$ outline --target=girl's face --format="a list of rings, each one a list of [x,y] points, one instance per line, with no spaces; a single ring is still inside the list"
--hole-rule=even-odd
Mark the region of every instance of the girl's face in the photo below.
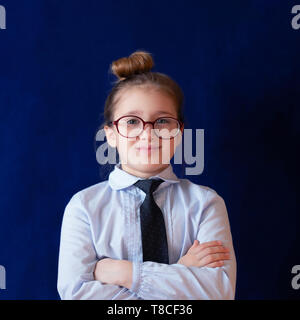
[[[153,127],[150,123],[146,124],[143,132],[138,136],[134,138],[128,138],[124,137],[118,133],[116,126],[111,127],[105,126],[104,128],[108,142],[111,147],[117,147],[120,158],[122,169],[136,176],[147,178],[160,172],[168,166],[175,152],[177,146],[181,141],[183,129],[172,139],[160,139],[154,132]],[[135,115],[141,118],[145,121],[154,121],[160,117],[172,117],[177,119],[176,107],[173,101],[168,95],[154,89],[148,87],[146,88],[131,88],[121,93],[120,98],[116,106],[113,120],[116,120],[125,115]]]

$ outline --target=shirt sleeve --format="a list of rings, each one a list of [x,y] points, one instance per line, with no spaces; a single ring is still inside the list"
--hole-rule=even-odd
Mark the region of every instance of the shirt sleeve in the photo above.
[[[135,300],[140,299],[126,288],[116,285],[102,283],[94,278],[93,273],[97,262],[101,259],[105,258],[105,256],[98,257],[93,243],[88,215],[82,205],[79,197],[75,194],[67,205],[64,214],[62,223],[59,253],[57,289],[61,299],[66,300]]]
[[[201,243],[216,240],[221,240],[225,246],[230,249],[230,256],[231,260],[224,260],[224,266],[214,268],[206,267],[187,267],[181,264],[174,263],[170,265],[148,261],[144,262],[133,262],[133,281],[130,290],[146,300],[223,300],[233,300],[235,295],[236,275],[236,260],[235,256],[227,211],[224,201],[214,190],[211,189],[206,191],[206,197],[200,220],[196,239]]]

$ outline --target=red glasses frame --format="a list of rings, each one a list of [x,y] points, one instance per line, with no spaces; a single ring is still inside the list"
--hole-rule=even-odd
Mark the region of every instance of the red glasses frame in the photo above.
[[[175,120],[179,123],[179,130],[177,134],[176,135],[180,132],[183,126],[183,122],[173,117],[168,116],[164,117],[160,117],[158,118],[154,121],[145,121],[141,118],[135,115],[129,115],[131,114],[120,117],[119,119],[112,121],[109,122],[114,125],[115,125],[119,134],[124,137],[129,138],[135,138],[141,134],[144,130],[145,129],[145,125],[148,123],[152,124],[153,129],[155,132],[154,126],[155,122],[160,119],[169,118]],[[122,118],[126,118],[124,117],[133,117],[137,118],[141,120],[143,124],[143,128],[140,134],[134,137],[129,137],[122,135],[119,131],[118,123]],[[175,137],[167,138],[168,139],[173,139],[176,137],[174,136]],[[158,136],[158,138],[163,139],[162,137]]]

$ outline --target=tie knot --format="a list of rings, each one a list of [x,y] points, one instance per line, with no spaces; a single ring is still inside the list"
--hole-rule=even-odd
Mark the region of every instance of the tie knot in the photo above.
[[[142,190],[148,195],[148,194],[152,194],[164,180],[160,179],[146,179],[142,180],[138,180],[134,185],[135,185]]]

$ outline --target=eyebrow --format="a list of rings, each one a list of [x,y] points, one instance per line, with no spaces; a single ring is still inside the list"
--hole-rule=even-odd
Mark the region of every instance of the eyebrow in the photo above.
[[[125,114],[126,115],[136,114],[141,115],[143,114],[143,112],[139,110],[133,110]],[[159,112],[155,113],[155,115],[166,114],[167,114],[171,116],[173,116],[171,113],[163,111],[157,111]]]

